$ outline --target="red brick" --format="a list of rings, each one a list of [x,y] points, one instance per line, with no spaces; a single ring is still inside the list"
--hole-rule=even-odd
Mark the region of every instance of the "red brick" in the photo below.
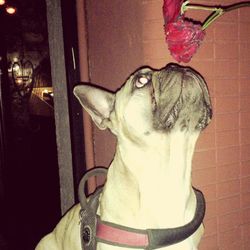
[[[242,225],[242,234],[243,242],[250,243],[250,223]]]
[[[240,60],[249,60],[250,50],[250,42],[248,41],[249,42],[240,43]]]
[[[205,31],[206,33],[206,37],[205,35],[204,41],[209,42],[211,42],[215,40],[214,37],[214,35],[215,31],[214,33],[215,27],[216,26],[211,26]]]
[[[242,209],[240,213],[241,213],[241,224],[246,224],[250,223],[250,207],[246,209]]]
[[[216,113],[227,113],[238,112],[239,110],[239,97],[235,96],[231,96],[229,97],[222,97],[216,98]]]
[[[250,96],[250,88],[249,79],[240,79],[240,85],[239,83],[240,89],[240,95],[243,96],[247,95]]]
[[[206,204],[206,211],[205,218],[208,219],[212,218],[216,216],[217,216],[217,201],[207,201]]]
[[[230,42],[226,41],[228,42],[224,42],[216,43],[215,46],[215,57],[216,61],[218,59],[238,59],[239,57],[239,51],[238,47],[239,45],[237,41],[233,42]]]
[[[173,60],[167,48],[166,46],[166,52],[164,56],[166,57],[161,59],[147,57],[147,59],[145,56],[143,63],[145,65],[149,65],[153,68],[161,68],[165,66],[166,66],[167,63],[172,61]]]
[[[250,60],[246,60],[248,61],[240,61],[240,69],[239,71],[240,77],[250,78],[250,71],[249,67],[250,63]]]
[[[217,114],[216,117],[216,130],[221,131],[228,130],[232,130],[239,129],[239,114],[237,113],[234,113],[230,114]],[[250,127],[250,123],[249,121],[249,125]]]
[[[246,177],[245,177],[241,179],[241,192],[242,194],[249,193],[250,191],[250,176]]]
[[[217,184],[217,196],[219,199],[222,198],[233,196],[240,193],[240,181],[238,180],[231,180],[233,181],[229,181],[220,183]]]
[[[215,39],[216,41],[220,40],[224,41],[227,40],[234,41],[238,39],[238,35],[237,37],[238,31],[238,27],[237,23],[216,23],[215,32]]]
[[[219,232],[223,232],[232,230],[233,229],[238,228],[240,224],[240,214],[241,213],[237,212],[239,211],[228,214],[219,216],[218,220]]]
[[[220,165],[225,164],[229,164],[238,162],[240,157],[240,148],[238,146],[234,146],[234,147],[223,148],[219,148],[217,151],[217,163]]]
[[[250,112],[241,112],[240,115],[240,128],[244,128],[249,129],[250,127]]]
[[[250,40],[249,24],[250,23],[241,23],[239,29],[239,37],[241,42],[248,41]]]
[[[162,11],[162,1],[160,0],[155,0],[153,1],[142,1],[142,19],[145,20],[150,20],[161,19],[161,20],[163,24]]]
[[[211,75],[211,72],[214,72],[214,61],[208,60],[200,60],[199,57],[194,57],[190,63],[190,66],[194,68],[204,77],[206,81],[209,81],[210,79],[214,79],[214,74],[212,73]]]
[[[202,238],[202,239],[199,246],[199,250],[219,250],[218,246],[217,235],[212,235],[214,236],[209,236]]]
[[[215,96],[219,97],[220,96],[237,96],[239,92],[239,84],[238,80],[233,79],[222,79],[218,80],[214,80],[215,84],[214,91]],[[250,90],[249,91],[250,93]]]
[[[229,245],[225,244],[225,246],[223,245],[218,249],[223,250],[242,250],[242,246],[241,241],[239,238],[238,240],[236,240],[231,244]]]
[[[237,79],[237,78],[239,75],[239,69],[238,64],[239,64],[238,60],[216,60],[214,64],[214,69],[213,76],[218,78],[231,79]]]
[[[240,243],[241,237],[241,233],[238,227],[234,229],[229,231],[223,232],[222,231],[219,235],[219,245],[225,249],[227,249],[231,246],[234,245],[234,250],[236,245],[238,246]]]
[[[209,124],[205,129],[205,130],[202,131],[202,133],[206,133],[211,134],[209,133],[214,133],[215,129],[215,118],[213,115],[212,119]]]
[[[248,193],[241,194],[241,208],[250,208],[250,192]]]
[[[161,39],[157,40],[144,42],[144,54],[145,58],[156,59],[164,59],[167,54],[169,53],[168,49],[167,44],[166,44],[164,39]],[[166,65],[166,60],[165,63]]]
[[[214,114],[216,110],[216,105],[215,101],[216,103],[216,98],[215,97],[210,95],[210,99],[212,107],[213,113]]]
[[[226,147],[235,146],[239,145],[239,131],[237,130],[229,130],[227,131],[222,131],[217,133],[216,136],[216,143],[217,147]]]
[[[248,144],[250,143],[250,130],[248,129],[241,129],[240,132],[240,143],[241,145]]]
[[[242,161],[246,161],[250,160],[250,144],[246,145],[242,145],[241,148],[241,159]]]
[[[202,187],[202,189],[201,190],[204,195],[206,202],[211,201],[217,200],[216,199],[216,184],[211,184],[213,185],[210,185]]]
[[[210,185],[208,184],[212,184],[216,182],[216,169],[214,168],[209,168],[207,169],[199,169],[195,171],[194,170],[192,174],[193,178],[193,182],[194,186],[200,187]]]
[[[215,216],[214,218],[208,219],[204,221],[205,230],[204,237],[213,235],[217,233],[217,219]]]
[[[157,21],[159,20],[154,21],[156,20],[152,21],[151,20],[143,23],[143,39],[144,41],[151,40],[158,40],[160,39],[165,40],[165,37],[163,24],[163,20]]]
[[[214,93],[214,81],[210,79],[211,80],[206,81],[205,79],[206,82],[210,97],[211,100],[213,98],[215,94]],[[213,103],[212,104],[213,106]]]
[[[217,205],[217,210],[219,215],[222,215],[227,213],[231,213],[236,211],[239,210],[240,206],[240,197],[241,196],[237,195],[236,196],[223,199],[218,200]]]
[[[206,151],[200,151],[195,152],[193,159],[193,169],[197,169],[210,168],[215,166],[216,160],[216,154],[215,150],[208,150]]]
[[[249,241],[245,242],[242,243],[242,248],[240,249],[245,250],[249,250],[250,238]]]
[[[215,133],[201,133],[200,137],[198,139],[196,146],[196,151],[212,149],[215,147]]]
[[[243,161],[245,162],[241,162],[241,176],[244,177],[250,176],[250,161]]]
[[[250,111],[250,96],[241,96],[240,101],[240,110],[244,112],[245,110],[245,112]]]
[[[217,181],[221,182],[223,181],[227,181],[231,180],[238,179],[240,174],[240,167],[238,163],[234,163],[236,164],[231,164],[218,166],[217,171]]]
[[[198,60],[198,57],[200,61],[202,59],[209,60],[213,59],[215,58],[214,53],[214,44],[215,43],[211,42],[205,41],[207,42],[203,42],[201,47],[198,50],[195,56]]]
[[[249,8],[240,8],[239,11],[239,18],[240,22],[244,22],[248,23],[250,22],[249,17]]]

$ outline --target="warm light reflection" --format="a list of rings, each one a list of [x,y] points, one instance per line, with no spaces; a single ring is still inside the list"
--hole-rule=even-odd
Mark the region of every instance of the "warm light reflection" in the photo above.
[[[4,5],[5,4],[5,0],[0,0],[0,5]]]
[[[22,78],[18,78],[17,77],[16,82],[18,85],[23,83],[23,79]]]
[[[6,11],[8,14],[12,14],[11,15],[16,13],[16,8],[12,7],[8,6],[10,7],[6,7]],[[1,1],[2,0],[0,0],[0,1]]]
[[[19,64],[14,64],[13,69],[13,70],[17,72],[20,71],[20,67]]]

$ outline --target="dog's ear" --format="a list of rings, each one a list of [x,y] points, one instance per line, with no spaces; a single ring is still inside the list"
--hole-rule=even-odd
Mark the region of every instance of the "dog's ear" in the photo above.
[[[110,119],[110,114],[114,107],[115,96],[116,95],[110,92],[93,86],[87,85],[79,85],[74,87],[73,93],[77,98],[82,106],[90,115],[97,126],[102,130],[106,129],[108,127],[109,117]]]

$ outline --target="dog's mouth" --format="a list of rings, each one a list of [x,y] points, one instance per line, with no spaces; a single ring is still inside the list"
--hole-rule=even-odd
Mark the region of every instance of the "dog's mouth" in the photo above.
[[[179,125],[181,129],[187,128],[190,129],[204,129],[208,124],[212,115],[211,104],[206,84],[202,77],[195,71],[188,67],[184,67],[174,64],[170,64],[161,70],[156,72],[152,75],[152,87],[151,89],[152,103],[154,118],[153,127],[158,130],[168,131],[174,127]]]

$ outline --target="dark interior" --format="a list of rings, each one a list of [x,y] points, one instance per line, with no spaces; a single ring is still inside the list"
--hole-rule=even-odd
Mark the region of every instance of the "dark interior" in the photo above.
[[[1,59],[1,131],[0,200],[0,250],[30,250],[34,248],[40,238],[53,229],[61,214],[60,205],[59,173],[58,169],[53,102],[53,95],[47,95],[53,93],[51,79],[49,51],[47,28],[46,5],[45,0],[18,0],[14,1],[6,1],[5,5],[0,5]],[[33,66],[32,83],[32,93],[23,93],[15,83],[13,76],[13,64],[16,60],[31,61]],[[6,13],[7,2],[16,8],[16,13],[12,15]]]

